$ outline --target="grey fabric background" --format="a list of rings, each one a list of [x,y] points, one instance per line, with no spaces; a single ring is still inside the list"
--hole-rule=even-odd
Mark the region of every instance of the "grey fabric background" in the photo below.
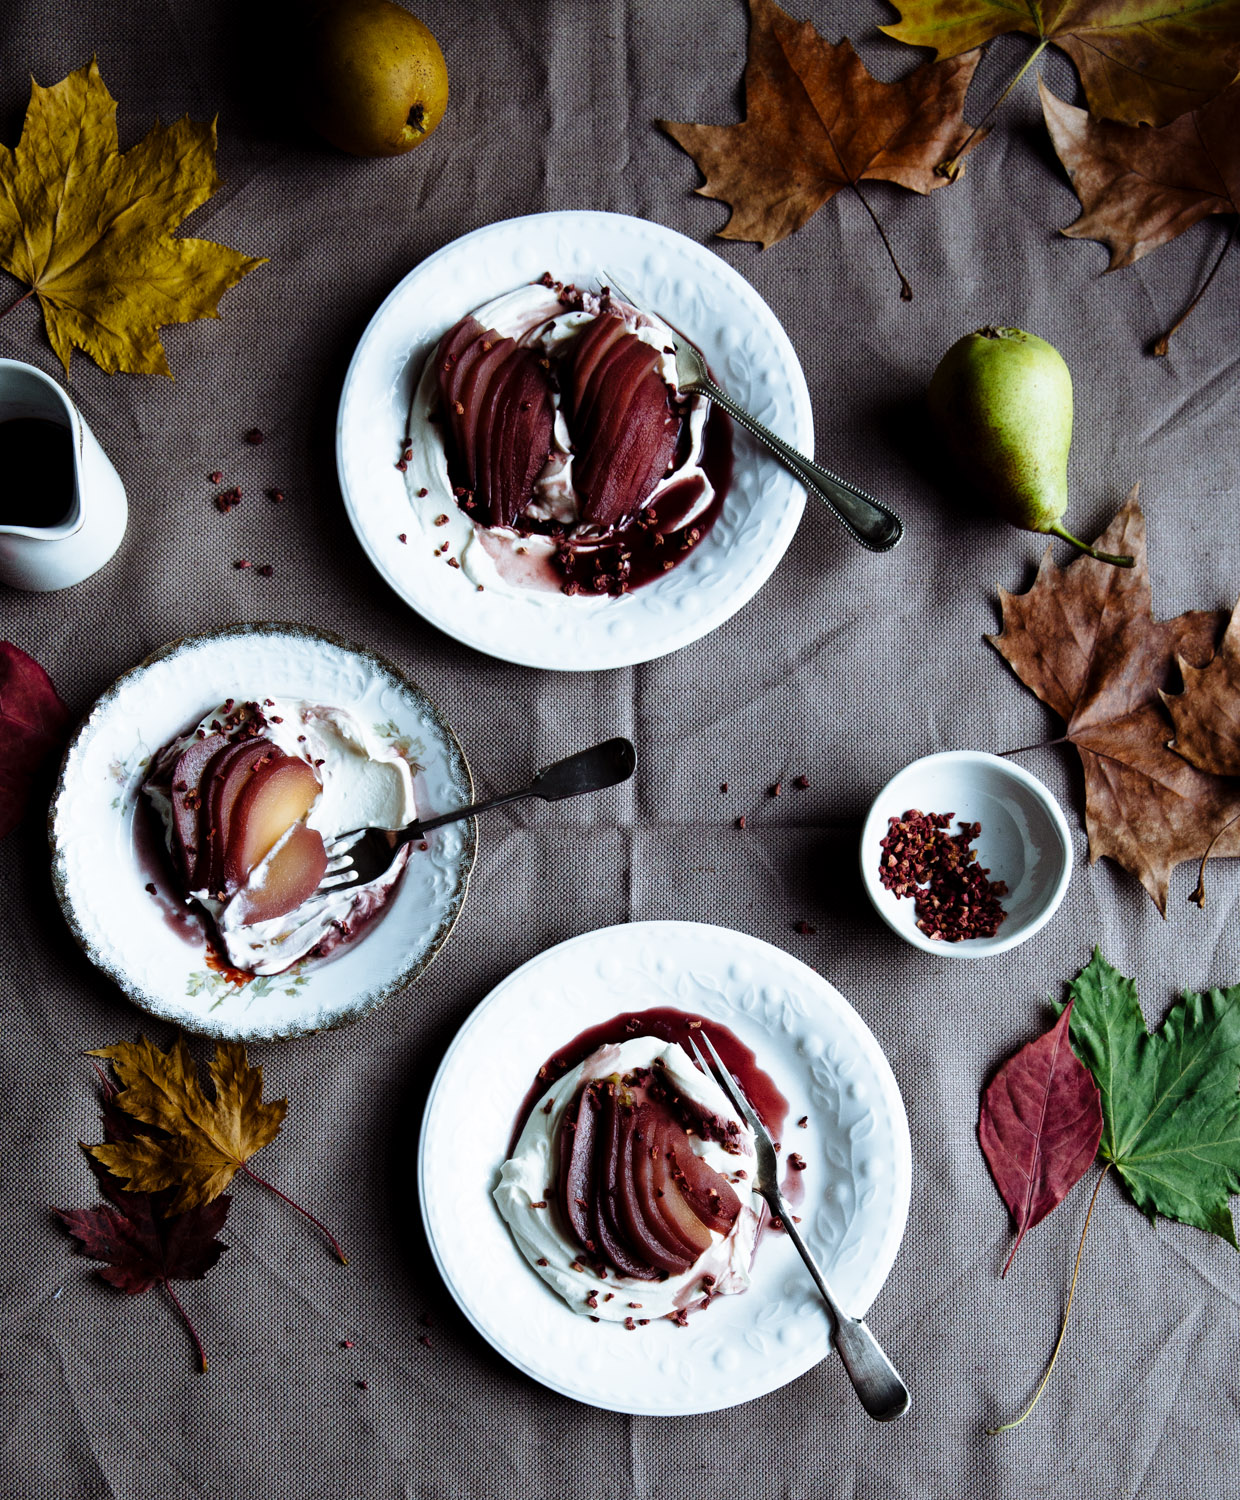
[[[50,891],[39,807],[0,850],[0,1097],[4,1098],[0,1494],[130,1500],[509,1497],[513,1500],[775,1500],[1226,1495],[1237,1460],[1237,1253],[1200,1232],[1142,1219],[1112,1180],[1104,1184],[1067,1346],[1041,1408],[1019,1433],[988,1439],[982,1429],[1020,1409],[1055,1338],[1086,1189],[1031,1235],[1004,1283],[1008,1222],[975,1143],[978,1088],[996,1063],[1046,1023],[1046,1002],[1101,943],[1158,1020],[1177,988],[1240,980],[1240,865],[1218,866],[1204,914],[1186,904],[1190,872],[1176,873],[1166,923],[1130,876],[1086,861],[1080,772],[1059,749],[1025,758],[1066,806],[1078,860],[1066,904],[1038,937],[1004,958],[962,966],[906,948],[869,911],[854,868],[859,820],[880,783],[913,757],[947,747],[1011,748],[1058,731],[980,637],[996,623],[996,586],[1025,587],[1043,543],[963,513],[928,476],[916,402],[941,351],[981,322],[1018,322],[1064,350],[1078,384],[1072,520],[1093,535],[1138,479],[1149,518],[1157,611],[1231,606],[1239,581],[1236,322],[1240,269],[1229,263],[1164,362],[1141,351],[1180,311],[1227,229],[1216,219],[1112,278],[1102,248],[1057,237],[1077,206],[1041,125],[1030,77],[961,182],[924,200],[880,184],[869,188],[917,293],[906,306],[861,205],[843,192],[798,235],[767,252],[710,239],[727,211],[692,195],[696,171],[651,120],[735,120],[747,22],[741,0],[420,2],[448,57],[453,99],[440,132],[408,159],[358,162],[323,149],[296,120],[295,13],[270,33],[264,7],[182,0],[5,0],[0,38],[0,132],[16,142],[31,74],[49,84],[97,53],[129,145],[158,117],[219,115],[222,188],[189,229],[272,259],[223,300],[223,318],[166,332],[175,381],[106,376],[78,357],[70,389],[127,483],[132,517],[122,552],[100,575],[62,594],[0,594],[2,632],[44,662],[76,715],[123,670],[172,637],[241,620],[304,620],[379,648],[443,705],[483,786],[597,736],[632,733],[643,770],[622,798],[500,815],[485,824],[471,895],[453,940],[426,976],[376,1014],[338,1033],[256,1050],[272,1089],[293,1102],[265,1169],[329,1220],[352,1255],[347,1271],[277,1201],[242,1183],[225,1236],[231,1248],[209,1281],[184,1288],[212,1356],[209,1376],[194,1374],[180,1324],[159,1294],[129,1300],[104,1287],[51,1221],[46,1207],[94,1201],[76,1141],[93,1134],[96,1103],[83,1049],[159,1027],[144,1021],[74,948]],[[816,966],[856,1005],[890,1056],[911,1117],[915,1181],[907,1237],[872,1321],[913,1387],[913,1412],[890,1429],[866,1422],[834,1361],[758,1403],[693,1420],[636,1420],[590,1410],[529,1385],[484,1345],[448,1302],[420,1235],[412,1164],[426,1084],[456,1027],[498,979],[549,944],[607,922],[664,917],[720,921],[784,946]],[[707,241],[757,286],[791,333],[815,400],[819,454],[898,506],[908,539],[886,559],[863,554],[813,505],[777,574],[741,614],[696,647],[635,671],[547,676],[477,657],[424,625],[373,574],[344,517],[333,464],[334,411],[349,354],[381,298],[420,258],[469,229],[506,216],[574,206],[635,212]],[[878,36],[883,0],[800,0],[827,35],[850,34],[878,75],[893,78],[918,58]],[[0,352],[58,372],[32,302],[0,321]],[[1005,39],[986,58],[969,107],[974,119],[1028,52]],[[218,467],[247,490],[242,508],[221,518],[205,475]],[[1043,71],[1062,95],[1076,86],[1065,60],[1051,53]],[[766,785],[802,772],[813,788],[769,800]],[[275,564],[271,580],[231,569],[239,554]],[[269,483],[284,488],[283,508],[256,498]]]

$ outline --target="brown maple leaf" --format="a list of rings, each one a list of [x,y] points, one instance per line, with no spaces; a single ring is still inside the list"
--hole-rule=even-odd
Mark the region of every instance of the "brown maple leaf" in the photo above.
[[[1240,778],[1240,605],[1238,601],[1217,652],[1208,665],[1199,668],[1188,661],[1179,662],[1184,685],[1180,695],[1164,692],[1161,696],[1174,724],[1175,736],[1170,747],[1205,774]]]
[[[122,1087],[115,1103],[135,1121],[157,1128],[158,1135],[136,1134],[132,1139],[88,1147],[95,1159],[134,1189],[150,1192],[176,1188],[171,1210],[179,1214],[215,1198],[251,1156],[275,1139],[287,1108],[287,1100],[262,1102],[262,1068],[249,1067],[245,1046],[234,1042],[219,1042],[209,1071],[216,1090],[209,1099],[199,1083],[196,1065],[182,1037],[177,1039],[166,1054],[142,1037],[137,1043],[123,1042],[89,1054],[110,1060]]]
[[[1111,253],[1108,271],[1124,268],[1213,214],[1240,215],[1240,82],[1233,83],[1212,101],[1162,127],[1130,126],[1099,120],[1059,99],[1040,82],[1039,89],[1047,128],[1083,208],[1080,217],[1061,232],[1069,237],[1094,239],[1107,245]],[[1154,353],[1165,354],[1168,338],[1179,328],[1209,286],[1236,232],[1237,219],[1202,287],[1173,327],[1154,344]]]
[[[1220,829],[1215,854],[1240,854],[1240,825],[1225,826],[1240,813],[1240,785],[1202,772],[1168,748],[1171,727],[1159,697],[1180,662],[1200,667],[1210,660],[1225,618],[1220,612],[1194,611],[1163,622],[1154,621],[1145,544],[1145,522],[1134,491],[1096,545],[1131,554],[1137,560],[1132,570],[1117,570],[1083,556],[1061,570],[1047,549],[1032,589],[1018,596],[1000,589],[1003,631],[988,638],[1025,684],[1067,722],[1064,739],[1076,746],[1084,768],[1090,860],[1109,856],[1139,878],[1164,916],[1170,873],[1180,862],[1202,859]]]
[[[174,1280],[202,1280],[227,1247],[216,1237],[227,1219],[232,1197],[226,1194],[181,1215],[169,1215],[169,1194],[129,1191],[94,1159],[90,1164],[106,1202],[89,1209],[52,1210],[68,1232],[77,1240],[84,1255],[104,1263],[99,1275],[112,1286],[129,1295],[140,1295],[158,1284],[165,1290],[182,1319],[194,1345],[200,1370],[205,1374],[207,1366],[203,1344],[187,1310],[170,1283]],[[116,1091],[105,1077],[102,1116],[107,1142],[132,1140],[133,1126],[115,1105]]]
[[[172,1193],[169,1212],[182,1213],[214,1199],[240,1170],[304,1216],[322,1232],[343,1265],[348,1263],[336,1239],[314,1215],[251,1169],[249,1159],[277,1136],[287,1109],[287,1100],[264,1101],[262,1068],[249,1065],[245,1046],[236,1042],[218,1042],[209,1069],[214,1095],[204,1093],[194,1061],[182,1037],[165,1053],[141,1036],[137,1043],[120,1043],[87,1054],[109,1060],[122,1088],[114,1096],[114,1106],[144,1129],[85,1148],[92,1158],[134,1190]]]
[[[721,126],[663,121],[657,122],[696,162],[705,180],[698,194],[728,203],[732,211],[720,237],[758,242],[765,249],[800,228],[843,187],[852,187],[863,201],[896,265],[886,236],[859,188],[861,180],[886,180],[924,194],[947,184],[933,169],[946,156],[962,152],[969,133],[963,119],[964,98],[981,51],[944,62],[923,64],[894,84],[873,79],[847,39],[833,45],[819,35],[810,21],[796,22],[770,0],[750,0],[750,38],[745,74],[746,117],[740,124]],[[896,264],[906,300],[909,286]]]

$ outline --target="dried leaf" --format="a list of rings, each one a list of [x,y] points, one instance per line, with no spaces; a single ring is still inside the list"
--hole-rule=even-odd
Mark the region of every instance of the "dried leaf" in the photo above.
[[[1121,571],[1083,556],[1062,570],[1055,565],[1048,547],[1033,587],[1021,596],[1000,589],[1003,631],[988,638],[1024,683],[1066,721],[1065,738],[1077,747],[1084,768],[1090,859],[1110,856],[1139,878],[1165,916],[1170,871],[1182,861],[1202,859],[1215,834],[1240,813],[1240,785],[1202,773],[1167,747],[1171,727],[1160,698],[1179,661],[1203,667],[1211,658],[1225,619],[1217,612],[1190,612],[1164,622],[1154,621],[1145,545],[1145,523],[1134,492],[1096,545],[1136,557],[1134,569]],[[1240,854],[1240,824],[1220,834],[1215,854]]]
[[[1184,112],[1198,108],[1230,84],[1240,70],[1240,0],[1200,0],[1193,5],[1167,4],[1165,0],[1053,0],[1049,3],[1013,5],[1002,0],[900,0],[900,22],[879,29],[909,45],[933,48],[939,60],[955,57],[1011,32],[1037,39],[1035,57],[1050,43],[1064,50],[1076,65],[1092,115],[1130,123],[1166,124]]]
[[[1100,1148],[1102,1159],[1114,1164],[1139,1209],[1152,1220],[1158,1215],[1203,1229],[1238,1245],[1228,1197],[1240,1189],[1240,986],[1184,994],[1155,1033],[1148,1033],[1133,981],[1122,976],[1097,952],[1070,988],[1072,1000],[1071,1039],[1101,1090],[1104,1122]]]
[[[1058,98],[1040,82],[1039,89],[1048,130],[1083,208],[1081,216],[1061,233],[1069,237],[1094,239],[1107,245],[1111,253],[1108,271],[1127,266],[1212,214],[1240,214],[1240,82],[1234,83],[1208,103],[1161,128],[1137,127],[1096,120]],[[1168,337],[1180,327],[1212,281],[1236,232],[1235,223],[1206,279],[1174,326],[1153,345],[1154,354],[1166,354]]]
[[[1200,668],[1185,660],[1179,663],[1184,685],[1182,694],[1161,693],[1176,733],[1170,747],[1204,773],[1217,776],[1240,777],[1240,605],[1238,601],[1217,652],[1208,665]]]
[[[27,654],[9,642],[0,642],[0,838],[15,828],[27,803],[37,770],[48,757],[63,747],[69,724],[69,715],[45,670]]]
[[[1018,1233],[1003,1273],[1007,1272],[1027,1229],[1042,1221],[1078,1182],[1096,1156],[1103,1127],[1100,1094],[1092,1076],[1071,1051],[1068,1030],[1072,1006],[1070,1001],[1054,1028],[1021,1049],[1000,1068],[982,1096],[978,1130],[980,1143],[996,1184],[1011,1213]]]
[[[288,1100],[262,1102],[262,1067],[249,1067],[245,1046],[234,1042],[218,1042],[209,1070],[215,1095],[209,1099],[199,1083],[196,1066],[182,1037],[165,1054],[143,1037],[137,1043],[120,1043],[89,1054],[110,1060],[122,1087],[114,1102],[134,1120],[159,1131],[157,1135],[135,1134],[132,1139],[88,1147],[91,1156],[134,1189],[145,1191],[176,1190],[171,1211],[184,1212],[214,1199],[253,1155],[278,1135]]]
[[[1111,251],[1110,270],[1126,267],[1211,214],[1240,213],[1240,84],[1234,84],[1209,103],[1161,128],[1136,127],[1098,120],[1058,98],[1039,82],[1044,116],[1056,149],[1082,205],[1082,215],[1062,234],[1104,242]]]
[[[157,124],[142,141],[125,153],[118,152],[115,105],[94,61],[48,89],[34,83],[21,138],[15,150],[0,144],[0,267],[28,286],[40,301],[50,342],[68,374],[72,349],[81,348],[107,371],[171,375],[158,333],[160,326],[215,316],[221,295],[262,262],[206,240],[172,237],[173,230],[220,187],[215,165],[215,122],[196,124],[186,118],[167,128]]]
[[[107,1264],[100,1274],[115,1288],[136,1295],[171,1280],[202,1279],[227,1247],[215,1237],[224,1225],[232,1199],[228,1194],[168,1220],[156,1212],[151,1193],[115,1190],[112,1203],[83,1210],[54,1210],[68,1231],[80,1242],[84,1255]]]
[[[969,132],[963,121],[964,98],[980,53],[937,64],[924,64],[894,84],[873,79],[847,39],[831,45],[807,22],[795,22],[771,0],[750,0],[751,27],[745,76],[746,118],[740,125],[717,126],[659,121],[662,128],[695,160],[705,179],[700,195],[729,203],[733,211],[720,237],[759,242],[765,249],[800,228],[840,189],[871,178],[890,181],[924,194],[947,184],[933,169],[944,156],[962,149]]]
[[[84,1254],[105,1264],[100,1276],[120,1291],[135,1296],[158,1284],[165,1289],[185,1324],[196,1351],[200,1368],[206,1370],[205,1350],[196,1329],[169,1282],[203,1278],[227,1247],[216,1238],[227,1218],[232,1199],[228,1194],[173,1218],[169,1213],[169,1194],[128,1191],[96,1161],[90,1161],[101,1191],[109,1202],[87,1210],[53,1210],[69,1233],[78,1240]],[[106,1140],[113,1143],[131,1140],[134,1134],[132,1124],[116,1106],[116,1090],[105,1079],[102,1115]]]

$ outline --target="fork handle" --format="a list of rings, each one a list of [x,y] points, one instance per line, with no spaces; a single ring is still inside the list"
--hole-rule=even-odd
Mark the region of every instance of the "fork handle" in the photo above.
[[[825,1301],[832,1317],[832,1341],[865,1410],[875,1421],[888,1422],[904,1414],[910,1405],[910,1392],[864,1320],[850,1317],[840,1307],[786,1207],[781,1203],[778,1211],[784,1230],[803,1260]]]
[[[868,493],[804,457],[726,394],[713,380],[703,378],[684,388],[707,395],[781,460],[792,473],[827,505],[857,542],[873,552],[884,552],[894,547],[903,535],[903,525],[895,514],[874,500]]]

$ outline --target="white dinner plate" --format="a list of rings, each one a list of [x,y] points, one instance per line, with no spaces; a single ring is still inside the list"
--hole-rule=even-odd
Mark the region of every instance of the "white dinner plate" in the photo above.
[[[634,1330],[575,1314],[537,1275],[517,1249],[491,1197],[519,1107],[540,1065],[585,1030],[625,1011],[668,1006],[722,1022],[748,1046],[790,1103],[782,1148],[806,1158],[800,1228],[849,1313],[865,1313],[893,1265],[907,1217],[911,1168],[908,1124],[896,1081],[874,1035],[838,992],[806,964],[753,937],[722,928],[686,922],[644,922],[601,929],[558,945],[524,965],[492,991],[465,1023],[439,1068],[425,1109],[419,1153],[419,1198],[432,1252],[451,1293],[479,1332],[517,1368],[553,1390],[600,1408],[646,1415],[691,1415],[728,1407],[765,1395],[807,1371],[830,1352],[827,1316],[809,1275],[785,1237],[767,1232],[758,1247],[749,1291],[717,1299],[681,1327],[661,1319]]]
[[[265,1040],[317,1031],[355,1018],[416,977],[446,941],[464,900],[477,841],[473,819],[428,834],[429,850],[413,856],[379,917],[366,932],[319,963],[299,964],[282,974],[241,979],[208,966],[204,933],[197,922],[179,925],[171,914],[175,902],[152,868],[148,813],[138,794],[152,755],[222,701],[282,696],[347,709],[410,759],[418,808],[445,809],[472,801],[472,782],[462,750],[438,711],[396,668],[369,651],[297,624],[240,625],[166,646],[118,680],[98,701],[66,750],[49,822],[53,879],[68,924],[87,954],[141,1008],[195,1032],[226,1039]]]
[[[794,478],[741,434],[735,439],[735,473],[722,513],[702,545],[668,575],[619,598],[485,592],[413,536],[416,529],[404,475],[397,470],[413,390],[432,345],[467,312],[549,271],[558,279],[594,287],[605,269],[649,309],[664,316],[698,343],[727,392],[781,436],[812,457],[813,423],[808,391],[793,347],[771,310],[749,283],[709,250],[672,230],[639,218],[612,213],[563,211],[504,221],[467,234],[429,257],[403,279],[376,313],[358,345],[346,377],[337,421],[337,461],[346,510],[374,565],[403,599],[443,632],[487,654],[524,665],[559,670],[592,670],[633,665],[681,648],[717,627],[750,600],[776,567],[792,538],[804,507],[804,491]]]

